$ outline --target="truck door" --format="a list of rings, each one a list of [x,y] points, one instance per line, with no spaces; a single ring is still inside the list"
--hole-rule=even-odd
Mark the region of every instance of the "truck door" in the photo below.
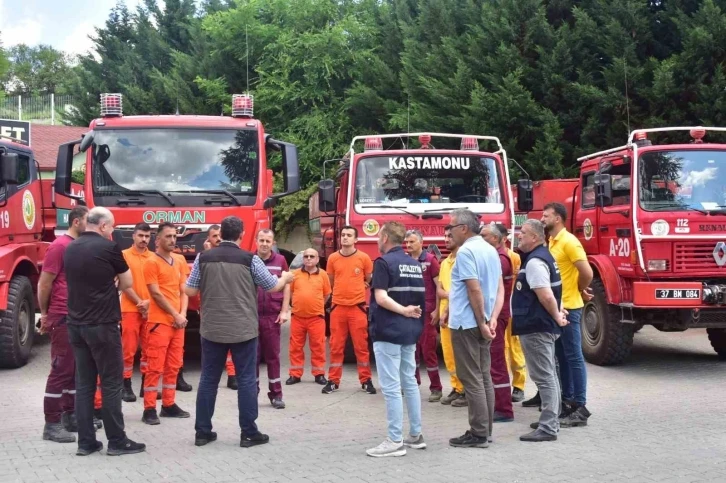
[[[40,234],[42,230],[42,211],[41,188],[40,183],[37,179],[38,174],[32,158],[27,152],[9,150],[9,152],[18,154],[17,162],[18,184],[0,187],[0,203],[5,205],[0,210],[0,232],[3,238],[8,237],[8,241],[16,243],[31,242],[35,239],[34,234]]]
[[[619,273],[633,273],[633,268],[630,257],[634,244],[634,234],[632,228],[630,212],[632,191],[631,182],[631,164],[624,163],[614,164],[608,172],[611,176],[613,192],[613,205],[599,209],[600,231],[600,240],[602,252],[609,256]]]
[[[581,188],[579,196],[575,196],[575,200],[573,204],[573,208],[576,212],[574,223],[575,234],[580,240],[587,254],[599,254],[598,211],[595,204],[595,191],[594,180],[595,170],[582,172],[580,183]]]

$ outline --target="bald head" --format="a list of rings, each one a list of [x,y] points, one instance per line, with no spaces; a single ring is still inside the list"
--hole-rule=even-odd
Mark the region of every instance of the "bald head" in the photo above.
[[[114,216],[109,209],[102,207],[94,207],[88,212],[87,221],[87,230],[95,232],[110,240],[112,237],[114,229]]]

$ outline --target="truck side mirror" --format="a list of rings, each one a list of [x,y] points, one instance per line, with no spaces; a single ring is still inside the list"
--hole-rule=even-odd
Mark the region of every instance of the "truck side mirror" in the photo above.
[[[82,140],[76,140],[59,146],[56,167],[56,176],[54,186],[55,193],[77,200],[86,205],[82,197],[76,196],[71,194],[72,173],[74,149],[76,145],[80,144]]]
[[[284,192],[269,196],[265,202],[264,209],[274,207],[279,199],[294,193],[300,190],[300,179],[298,155],[296,145],[282,141],[275,140],[268,135],[266,138],[266,142],[269,147],[274,150],[281,150],[283,161],[283,172]]]
[[[0,157],[0,182],[8,184],[18,184],[18,164],[19,156],[15,153],[3,153]]]
[[[335,182],[331,179],[323,179],[318,184],[318,200],[319,210],[324,213],[334,211],[335,207]]]
[[[519,179],[517,185],[517,199],[518,211],[523,212],[528,212],[533,210],[533,182],[528,179]]]
[[[601,207],[611,206],[613,202],[612,187],[612,182],[611,175],[598,173],[594,175],[594,180],[596,200],[596,206]]]

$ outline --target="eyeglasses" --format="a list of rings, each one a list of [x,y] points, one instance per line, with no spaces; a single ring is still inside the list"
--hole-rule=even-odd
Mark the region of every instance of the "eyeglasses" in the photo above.
[[[317,255],[304,255],[303,258],[308,259],[313,259],[317,257]]]
[[[449,225],[445,226],[445,230],[449,230],[449,231],[454,229],[454,228],[462,226],[466,226],[468,224],[456,224],[454,225]]]

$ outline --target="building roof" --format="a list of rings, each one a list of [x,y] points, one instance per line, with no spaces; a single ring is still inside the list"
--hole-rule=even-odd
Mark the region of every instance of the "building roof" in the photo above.
[[[54,171],[59,147],[62,144],[79,139],[85,133],[89,130],[88,127],[37,124],[33,123],[31,126],[31,147],[40,166],[41,171]]]

